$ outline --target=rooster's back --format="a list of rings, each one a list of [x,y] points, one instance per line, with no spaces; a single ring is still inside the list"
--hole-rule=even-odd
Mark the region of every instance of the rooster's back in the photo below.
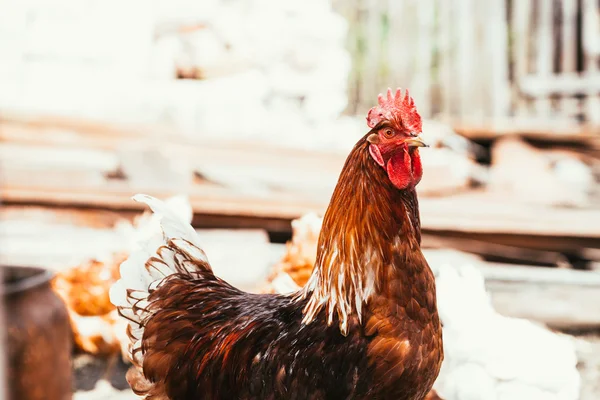
[[[330,328],[321,317],[309,325],[302,325],[302,311],[306,302],[296,296],[252,294],[241,291],[215,276],[192,227],[162,202],[149,196],[138,195],[133,199],[146,203],[160,220],[161,231],[157,237],[148,237],[121,266],[121,278],[111,289],[111,300],[117,307],[121,315],[128,320],[129,354],[133,365],[128,374],[128,381],[135,392],[150,399],[240,398],[306,399],[362,397],[372,390],[366,352],[368,343],[354,319],[348,336],[342,336],[334,323]]]

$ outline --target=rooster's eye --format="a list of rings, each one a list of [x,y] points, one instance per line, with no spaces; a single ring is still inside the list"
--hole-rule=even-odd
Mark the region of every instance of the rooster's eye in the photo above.
[[[395,133],[392,129],[388,128],[383,131],[383,133],[384,137],[388,138],[392,138],[395,134]]]

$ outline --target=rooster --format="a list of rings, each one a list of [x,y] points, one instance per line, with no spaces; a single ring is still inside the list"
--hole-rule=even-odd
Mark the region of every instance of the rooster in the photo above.
[[[126,377],[135,393],[151,399],[365,399],[423,400],[439,374],[443,356],[441,325],[437,310],[434,277],[420,249],[421,235],[416,187],[423,173],[418,147],[426,146],[419,136],[422,124],[413,99],[399,89],[379,98],[378,105],[369,111],[367,121],[370,131],[358,141],[347,158],[323,221],[313,273],[303,288],[290,295],[245,293],[215,276],[193,228],[157,199],[139,194],[133,199],[147,204],[159,217],[162,228],[162,244],[158,247],[141,246],[121,266],[121,278],[111,289],[111,300],[127,320],[132,366]]]

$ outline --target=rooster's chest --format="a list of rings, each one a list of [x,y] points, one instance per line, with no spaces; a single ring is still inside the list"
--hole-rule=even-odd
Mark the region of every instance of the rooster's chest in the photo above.
[[[405,315],[374,315],[366,322],[365,331],[372,336],[368,346],[367,355],[369,367],[372,373],[374,383],[371,395],[376,397],[402,399],[423,399],[431,387],[439,372],[443,358],[443,352],[441,326],[436,312],[427,321],[420,321],[409,318]]]

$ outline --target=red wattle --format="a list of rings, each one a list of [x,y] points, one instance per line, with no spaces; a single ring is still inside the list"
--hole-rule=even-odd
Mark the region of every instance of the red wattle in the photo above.
[[[394,186],[399,189],[404,189],[413,184],[413,173],[412,171],[413,167],[410,155],[406,149],[399,151],[392,155],[387,164],[386,171],[387,169],[388,176]]]
[[[413,184],[416,185],[419,183],[422,177],[423,173],[423,169],[420,156],[418,149],[415,149],[411,158],[412,160],[412,166]]]

